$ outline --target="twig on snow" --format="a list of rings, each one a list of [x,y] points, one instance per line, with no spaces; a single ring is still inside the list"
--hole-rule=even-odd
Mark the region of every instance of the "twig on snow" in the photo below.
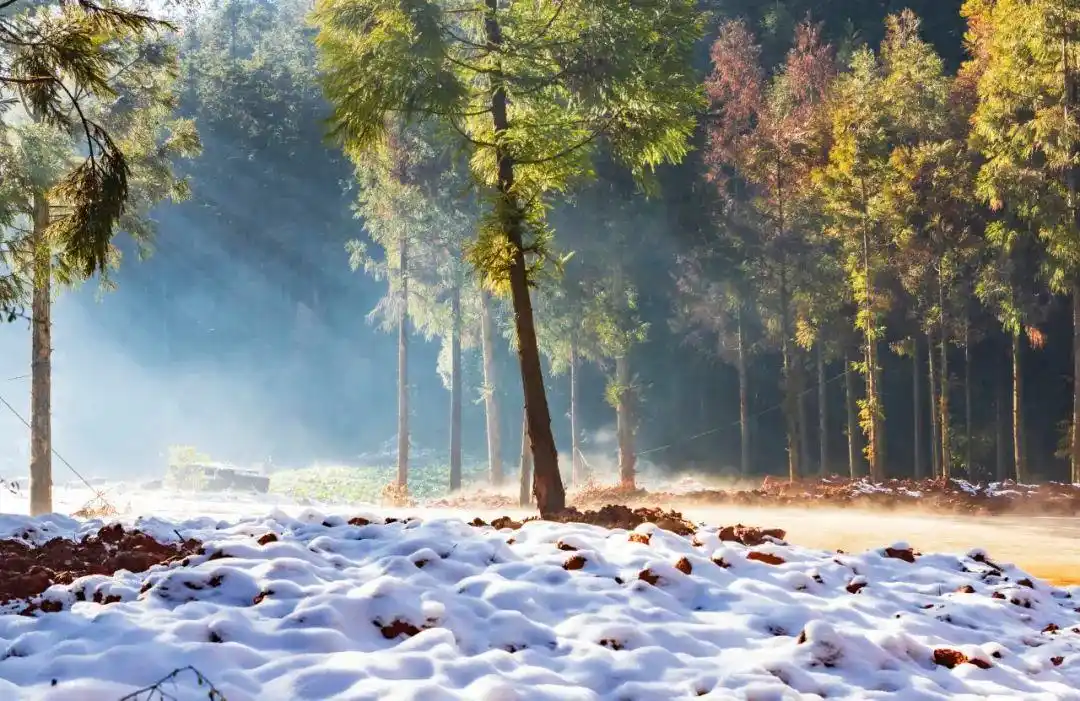
[[[189,665],[175,670],[149,686],[142,688],[123,697],[117,701],[168,701],[177,701],[175,697],[165,691],[162,687],[170,681],[175,687],[178,677],[187,672],[193,674],[199,686],[207,688],[207,700],[212,701],[227,701],[221,691],[216,688],[212,682],[193,666]]]

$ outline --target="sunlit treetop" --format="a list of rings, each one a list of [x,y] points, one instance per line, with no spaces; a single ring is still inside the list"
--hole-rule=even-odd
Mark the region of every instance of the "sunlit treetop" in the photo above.
[[[111,252],[110,241],[128,205],[132,166],[113,132],[89,109],[90,102],[118,98],[112,79],[131,59],[130,44],[173,28],[142,10],[129,9],[115,3],[100,4],[94,0],[63,0],[52,4],[4,0],[0,5],[0,100],[5,128],[17,118],[16,106],[42,125],[69,132],[80,140],[83,157],[48,193],[59,212],[50,227],[50,237],[71,261],[78,261],[81,275],[89,276],[107,267]],[[5,215],[15,214],[17,209],[5,207]]]
[[[978,193],[992,208],[1020,220],[1028,226],[1007,226],[1007,218],[995,222],[990,234],[1007,245],[1029,226],[1036,231],[1047,253],[1044,270],[1056,292],[1069,291],[1080,281],[1080,229],[1075,224],[1075,202],[1071,202],[1068,181],[1080,163],[1080,121],[1074,97],[1071,103],[1065,86],[1076,81],[1080,62],[1080,39],[1074,29],[1080,21],[1080,5],[1074,2],[1049,2],[1045,0],[999,0],[991,4],[970,2],[965,8],[974,25],[967,38],[979,57],[978,104],[973,120],[972,139],[985,159],[978,176]]]
[[[386,143],[388,125],[397,119],[409,122],[435,120],[472,147],[472,171],[482,185],[494,185],[498,179],[497,149],[512,159],[515,180],[513,194],[523,206],[537,205],[544,193],[563,190],[579,178],[592,175],[591,158],[602,146],[641,177],[661,163],[678,161],[685,155],[701,101],[699,83],[691,72],[691,53],[704,21],[693,0],[564,0],[560,2],[479,2],[468,0],[318,0],[314,14],[325,91],[333,107],[332,133],[353,157]],[[507,128],[496,133],[491,94],[500,86],[507,95]]]

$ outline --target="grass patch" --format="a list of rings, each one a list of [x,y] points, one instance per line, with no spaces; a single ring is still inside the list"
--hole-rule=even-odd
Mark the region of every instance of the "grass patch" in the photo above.
[[[396,479],[396,465],[360,466],[329,465],[292,470],[284,470],[271,474],[269,492],[296,498],[329,503],[354,502],[379,503],[385,486]],[[409,493],[412,498],[420,500],[439,498],[449,494],[449,465],[442,463],[411,466],[408,483]],[[487,481],[487,467],[485,463],[474,463],[463,466],[462,475],[464,487],[483,486]]]

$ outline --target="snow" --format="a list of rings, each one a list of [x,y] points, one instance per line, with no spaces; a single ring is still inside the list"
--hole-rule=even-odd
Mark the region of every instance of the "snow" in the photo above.
[[[646,524],[636,529],[649,543],[631,541],[627,531],[533,521],[518,530],[478,528],[449,517],[384,523],[377,513],[324,513],[308,508],[235,519],[139,520],[136,525],[164,541],[193,537],[204,541],[207,553],[144,573],[88,577],[49,590],[44,598],[64,604],[64,611],[33,616],[0,615],[0,699],[112,701],[189,664],[203,674],[231,701],[406,701],[655,701],[659,699],[1080,699],[1080,614],[1072,592],[1057,589],[981,552],[920,555],[912,564],[878,549],[854,555],[813,550],[772,541],[752,548],[721,540],[715,527],[685,538]],[[42,519],[0,516],[0,535],[34,542],[92,532],[102,525],[53,515]],[[182,675],[166,690],[179,701],[208,698],[192,675]],[[979,663],[948,668],[934,663],[934,650],[952,649]],[[120,603],[102,605],[90,602],[94,591],[121,597]],[[782,559],[778,565],[749,558],[751,551]],[[271,532],[277,539],[260,546],[259,539]],[[372,523],[349,525],[358,515]]]

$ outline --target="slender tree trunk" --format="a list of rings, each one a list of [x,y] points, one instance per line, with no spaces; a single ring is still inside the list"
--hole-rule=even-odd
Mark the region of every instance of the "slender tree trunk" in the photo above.
[[[620,484],[623,490],[633,491],[636,487],[636,455],[634,443],[635,419],[633,408],[633,393],[630,388],[630,368],[629,359],[625,356],[616,358],[616,381],[618,388],[617,417],[618,455],[620,475]]]
[[[935,350],[932,336],[928,334],[927,339],[928,375],[930,398],[931,435],[930,439],[932,466],[932,475],[935,479],[941,477],[941,446],[939,425],[937,375],[937,370],[935,362]]]
[[[923,417],[921,391],[922,381],[919,344],[917,335],[912,335],[912,369],[913,411],[913,447],[914,459],[913,463],[915,480],[925,478],[922,432],[923,434]]]
[[[1075,284],[1072,295],[1073,319],[1073,416],[1070,446],[1071,470],[1071,480],[1073,484],[1080,483],[1080,440],[1077,432],[1080,425],[1080,284]]]
[[[1007,402],[1006,393],[1000,371],[995,373],[995,436],[996,458],[996,478],[999,482],[1007,479],[1008,475],[1006,452],[1005,418],[1005,406]]]
[[[520,461],[519,504],[522,507],[528,507],[531,502],[531,493],[533,464],[532,455],[528,433],[528,420],[527,413],[523,416]]]
[[[789,471],[789,481],[796,481],[800,475],[798,435],[798,417],[797,398],[794,391],[794,363],[790,337],[790,322],[789,299],[785,275],[781,274],[780,286],[781,326],[782,346],[782,375],[784,400],[783,404],[786,423]]]
[[[576,485],[580,484],[585,480],[582,472],[581,457],[577,422],[578,414],[578,355],[575,341],[571,341],[570,348],[569,368],[570,376],[570,423],[572,438],[571,446],[572,458],[572,482]]]
[[[847,435],[849,476],[853,479],[857,479],[860,473],[858,462],[859,449],[857,444],[859,432],[857,416],[857,403],[855,381],[855,375],[852,369],[853,358],[847,357],[845,361],[844,375],[845,381],[845,397],[847,420]]]
[[[796,373],[796,384],[798,415],[798,430],[800,449],[800,464],[805,475],[814,472],[810,456],[808,408],[809,396],[807,389],[805,357],[801,350],[796,349],[795,353]]]
[[[867,329],[866,334],[864,356],[867,368],[866,373],[866,396],[868,419],[865,424],[867,443],[867,455],[870,477],[873,482],[882,482],[882,466],[879,386],[877,364],[877,345],[872,332]]]
[[[1020,483],[1026,483],[1029,479],[1026,455],[1026,430],[1024,418],[1023,403],[1022,343],[1020,333],[1012,333],[1012,419],[1015,480]]]
[[[941,316],[939,332],[940,362],[940,416],[939,423],[941,435],[941,479],[949,479],[951,475],[952,464],[951,439],[951,415],[949,402],[950,380],[948,365],[947,320],[945,315],[943,283],[939,272],[938,282]]]
[[[884,474],[884,461],[881,420],[882,416],[877,350],[876,332],[873,311],[873,277],[871,273],[869,233],[864,221],[863,234],[863,274],[867,288],[865,308],[867,326],[864,330],[865,336],[865,352],[867,387],[866,405],[869,416],[866,422],[867,438],[867,455],[871,480],[875,482],[882,481]]]
[[[402,487],[408,487],[409,434],[408,358],[408,336],[407,331],[409,290],[408,259],[408,240],[403,235],[399,248],[399,263],[402,280],[402,298],[398,316],[398,415],[397,484]]]
[[[964,457],[966,478],[973,479],[972,450],[972,398],[971,375],[970,330],[969,321],[965,316],[964,327],[964,362],[965,366],[964,379],[965,407],[965,452]]]
[[[501,226],[511,245],[513,257],[509,272],[510,291],[515,315],[515,325],[524,394],[529,439],[534,467],[534,492],[541,515],[559,513],[565,508],[565,492],[559,469],[557,451],[553,434],[536,335],[533,312],[528,285],[522,226],[523,213],[515,192],[514,159],[501,147],[495,147],[495,158],[498,169],[497,188],[501,201],[497,208]],[[508,101],[501,73],[497,66],[489,75],[491,82],[491,109],[495,141],[499,141],[509,128],[507,109]],[[498,0],[486,0],[485,32],[487,43],[493,52],[503,43],[498,17]]]
[[[495,347],[490,295],[482,288],[480,292],[481,310],[481,325],[486,426],[490,482],[495,487],[501,486],[503,479],[503,471],[498,399],[496,392]]]
[[[1071,163],[1066,170],[1066,176],[1068,195],[1067,199],[1074,236],[1080,233],[1080,170],[1077,162],[1080,157],[1080,139],[1071,133],[1068,127],[1072,113],[1080,102],[1080,91],[1075,73],[1070,60],[1069,47],[1072,40],[1072,25],[1066,20],[1062,34],[1062,54],[1064,89],[1064,111],[1062,123],[1066,125],[1065,136]],[[1073,413],[1070,443],[1071,482],[1080,482],[1080,419],[1080,278],[1073,281],[1072,299],[1073,305]]]
[[[740,418],[740,475],[747,476],[750,472],[750,438],[748,390],[748,378],[742,307],[737,312],[738,336],[737,361],[738,367]]]
[[[30,464],[30,515],[36,516],[52,512],[51,377],[51,258],[44,237],[50,218],[49,202],[43,194],[35,192],[33,217],[34,281],[32,297],[31,413]]]
[[[451,301],[452,329],[451,334],[451,424],[450,447],[450,491],[460,490],[462,485],[462,389],[461,366],[462,357],[461,336],[461,293],[460,284],[456,284],[452,292]]]
[[[816,350],[816,354],[818,401],[819,462],[819,475],[824,476],[829,473],[828,419],[827,392],[825,371],[826,367],[822,344],[819,340]]]

